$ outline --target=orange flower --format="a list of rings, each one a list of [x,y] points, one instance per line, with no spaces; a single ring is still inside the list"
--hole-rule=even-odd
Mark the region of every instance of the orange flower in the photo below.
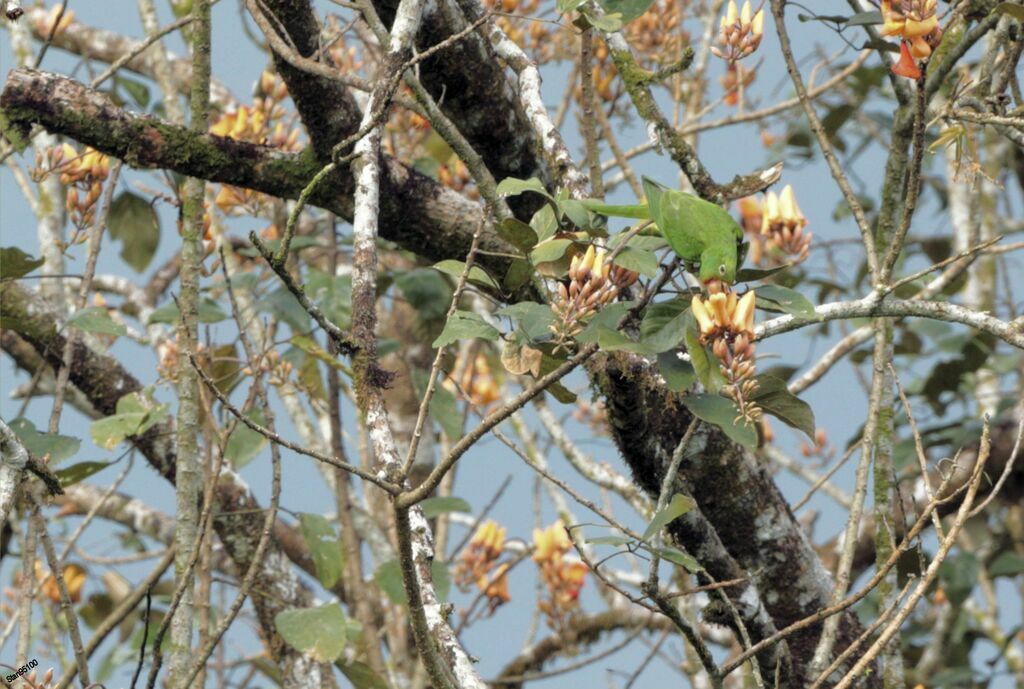
[[[72,603],[77,603],[81,600],[83,587],[87,576],[83,568],[75,564],[70,564],[63,568],[62,575]],[[36,576],[41,582],[41,592],[55,604],[59,604],[61,600],[61,594],[56,580],[52,574],[44,575],[41,564],[36,562]]]
[[[571,543],[567,536],[563,522],[559,520],[545,530],[533,529],[534,551],[533,560],[539,563],[551,561],[560,561],[563,555],[571,549]]]
[[[899,60],[892,68],[892,72],[899,76],[910,78],[915,80],[920,78],[922,73],[911,54],[907,44],[904,40],[900,45],[900,49],[901,55]]]

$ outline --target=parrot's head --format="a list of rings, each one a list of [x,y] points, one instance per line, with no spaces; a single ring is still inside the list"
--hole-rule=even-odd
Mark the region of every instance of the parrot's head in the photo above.
[[[701,255],[699,273],[699,280],[703,285],[708,286],[715,282],[725,283],[731,285],[735,282],[737,267],[737,253],[735,247],[717,246],[712,246],[705,249]]]

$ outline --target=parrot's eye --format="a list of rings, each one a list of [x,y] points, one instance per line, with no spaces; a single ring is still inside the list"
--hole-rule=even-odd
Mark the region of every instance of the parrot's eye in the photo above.
[[[719,267],[719,271],[720,275],[725,276],[727,269],[725,265],[721,264]]]

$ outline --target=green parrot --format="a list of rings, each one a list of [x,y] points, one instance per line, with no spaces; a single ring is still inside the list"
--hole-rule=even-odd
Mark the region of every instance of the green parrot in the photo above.
[[[721,207],[693,195],[665,187],[645,178],[643,182],[651,216],[673,249],[684,261],[691,272],[696,268],[699,281],[706,286],[716,280],[732,285],[735,281],[738,268],[745,256],[747,247],[742,229],[731,215]]]
[[[743,230],[729,213],[719,206],[693,195],[665,187],[645,177],[642,182],[648,203],[632,205],[613,205],[594,200],[583,200],[584,207],[601,215],[639,219],[653,219],[661,233],[684,262],[691,273],[695,273],[704,286],[717,280],[731,285],[735,282],[738,268],[744,260],[749,244],[745,242]]]

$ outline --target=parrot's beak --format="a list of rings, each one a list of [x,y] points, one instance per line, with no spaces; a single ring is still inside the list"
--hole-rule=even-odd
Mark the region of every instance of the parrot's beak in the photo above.
[[[719,293],[724,291],[725,287],[723,282],[719,279],[715,278],[711,278],[705,282],[705,285],[709,294],[714,294]]]

